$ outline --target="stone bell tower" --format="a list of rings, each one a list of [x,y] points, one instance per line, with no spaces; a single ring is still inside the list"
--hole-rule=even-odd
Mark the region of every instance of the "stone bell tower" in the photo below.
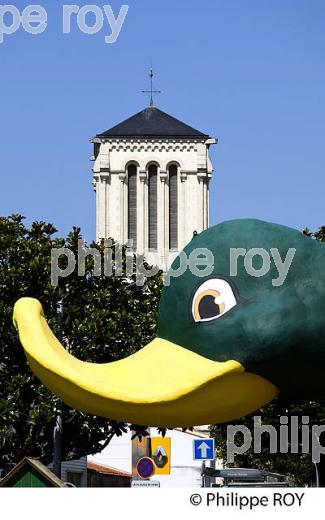
[[[153,106],[152,100],[150,106],[108,130],[91,139],[94,146],[93,182],[96,193],[96,240],[110,237],[122,243],[132,240],[133,248],[140,253],[144,253],[149,264],[157,265],[165,271],[177,255],[191,239],[194,231],[201,232],[209,226],[209,183],[212,176],[213,169],[209,154],[209,147],[218,141],[193,128]]]

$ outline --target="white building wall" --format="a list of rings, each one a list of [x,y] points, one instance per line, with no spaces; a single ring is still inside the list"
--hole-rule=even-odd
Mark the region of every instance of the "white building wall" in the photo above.
[[[128,433],[123,433],[123,435],[119,437],[114,437],[106,448],[100,453],[95,454],[87,456],[88,460],[96,463],[101,464],[115,468],[120,470],[125,471],[131,474],[132,472],[132,453],[131,432],[126,432]]]
[[[61,479],[65,482],[69,482],[69,477],[68,473],[76,473],[80,474],[81,480],[81,487],[87,487],[87,457],[83,457],[75,460],[63,461],[61,464]],[[47,467],[53,471],[53,464],[52,463]]]
[[[201,487],[202,483],[202,479],[201,475],[202,465],[202,461],[195,461],[193,455],[193,443],[194,439],[203,439],[208,437],[208,433],[198,432],[184,432],[177,430],[168,430],[166,436],[171,438],[171,470],[170,475],[154,475],[151,480],[160,481],[160,487]],[[100,453],[88,456],[88,460],[132,473],[132,448],[131,433],[127,432],[120,437],[114,437],[110,444]],[[150,428],[150,437],[159,437],[158,429]],[[218,468],[222,468],[222,461],[218,460],[216,466]]]
[[[209,147],[216,140],[192,139],[104,139],[94,138],[93,142],[100,143],[99,153],[93,166],[94,186],[96,193],[96,240],[111,237],[122,243],[127,242],[127,166],[131,163],[136,163],[138,168],[137,191],[137,253],[144,253],[150,264],[157,265],[165,271],[171,262],[191,239],[194,231],[201,232],[209,226],[208,186],[212,175],[212,165],[208,153]],[[158,247],[155,253],[148,251],[148,185],[147,172],[149,163],[158,164]],[[171,163],[178,164],[178,251],[169,251],[169,226],[168,217],[169,211],[168,168]]]
[[[160,487],[201,487],[202,481],[201,473],[202,467],[202,461],[194,461],[193,454],[193,440],[200,437],[192,435],[193,434],[175,430],[167,431],[166,437],[171,437],[171,468],[170,475],[155,475],[151,478],[160,482]],[[150,434],[154,437],[160,437],[157,429],[151,427]]]

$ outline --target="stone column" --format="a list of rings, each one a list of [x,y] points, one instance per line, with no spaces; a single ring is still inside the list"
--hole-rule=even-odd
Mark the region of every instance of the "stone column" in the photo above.
[[[127,221],[128,213],[127,202],[128,204],[127,195],[127,175],[124,171],[119,174],[120,186],[120,236],[116,238],[123,244],[127,242]]]
[[[207,194],[207,171],[202,171],[198,173],[198,178],[200,187],[199,192],[200,201],[199,206],[199,215],[202,215],[199,224],[198,222],[199,227],[198,232],[202,232],[203,230],[207,229],[208,223],[208,217]]]
[[[210,206],[209,191],[210,181],[212,177],[212,173],[208,173],[206,180],[206,226],[205,230],[206,229],[210,226]]]
[[[110,174],[106,173],[100,173],[96,178],[96,232],[97,240],[107,238],[108,228],[108,211],[107,188],[107,180]]]
[[[187,214],[187,206],[186,208],[187,201],[186,190],[187,182],[186,184],[187,178],[187,173],[183,171],[180,172],[181,190],[181,197],[178,197],[178,200],[182,202],[179,204],[178,213],[178,234],[179,232],[178,241],[178,250],[181,251],[187,242],[186,229],[188,219]]]
[[[96,210],[95,208],[96,214],[96,242],[100,241],[99,240],[99,229],[100,223],[98,207],[99,209],[99,177],[96,173],[93,178],[93,188],[96,194]]]
[[[161,223],[160,228],[162,232],[161,239],[158,233],[158,248],[157,248],[159,256],[163,262],[164,266],[168,257],[169,247],[169,238],[168,233],[169,225],[168,210],[169,204],[168,204],[167,181],[167,172],[164,170],[160,170],[159,175],[161,186],[161,206],[162,212],[159,211],[159,204],[158,207],[158,227],[159,225],[159,220]]]
[[[147,172],[143,170],[139,172],[139,192],[137,198],[137,227],[138,231],[137,246],[137,250],[142,253],[146,252],[148,248],[148,201],[147,178]]]
[[[207,227],[207,179],[202,177],[203,200],[203,229],[204,231]]]

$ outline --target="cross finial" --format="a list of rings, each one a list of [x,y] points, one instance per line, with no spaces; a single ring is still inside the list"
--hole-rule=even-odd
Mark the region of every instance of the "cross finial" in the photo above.
[[[150,83],[150,90],[143,90],[142,93],[149,93],[150,95],[150,107],[154,107],[154,104],[153,95],[161,93],[161,91],[159,90],[154,90],[153,81],[153,77],[154,75],[152,66],[151,66],[149,71]]]

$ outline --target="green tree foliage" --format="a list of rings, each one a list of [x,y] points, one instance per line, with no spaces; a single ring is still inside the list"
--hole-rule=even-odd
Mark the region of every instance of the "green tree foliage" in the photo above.
[[[319,241],[324,242],[325,242],[325,226],[321,226],[318,231],[314,232],[314,233],[310,231],[308,227],[305,228],[303,232],[306,235]]]
[[[289,420],[288,430],[290,442],[291,435],[290,426],[290,416],[297,416],[299,427],[299,440],[301,431],[301,416],[309,416],[310,432],[313,425],[325,425],[325,401],[299,403],[287,402],[279,397],[259,410],[250,415],[226,424],[211,426],[211,433],[216,438],[217,453],[225,462],[227,458],[227,428],[228,424],[246,426],[253,435],[254,429],[254,417],[261,417],[262,424],[274,426],[277,431],[277,439],[280,439],[280,416],[287,416]],[[315,482],[315,466],[312,461],[311,454],[303,454],[299,445],[299,454],[291,453],[291,445],[289,441],[288,454],[276,453],[270,453],[270,439],[268,433],[263,433],[262,439],[261,453],[254,453],[253,446],[244,454],[235,456],[235,460],[233,464],[228,463],[229,467],[257,468],[286,475],[292,483],[298,486],[311,485]],[[322,226],[319,230],[313,233],[307,228],[303,231],[305,235],[325,243],[325,226]],[[318,469],[322,484],[322,476],[325,475],[323,455],[321,459]],[[241,446],[243,442],[243,435],[239,433],[235,437],[236,445]],[[321,435],[321,442],[324,446],[324,440]]]
[[[53,427],[58,411],[62,407],[63,429],[63,459],[74,458],[100,451],[113,435],[120,435],[127,428],[125,424],[81,413],[65,406],[49,391],[42,385],[29,368],[12,321],[13,306],[20,297],[28,296],[40,299],[51,329],[58,334],[57,303],[62,299],[64,308],[63,319],[63,342],[72,354],[82,360],[94,362],[107,362],[120,359],[136,351],[151,340],[155,335],[157,307],[162,285],[161,274],[146,279],[144,286],[137,286],[135,276],[93,276],[93,257],[87,257],[85,275],[79,277],[76,269],[70,276],[60,279],[57,288],[51,284],[51,250],[55,247],[68,247],[77,257],[78,241],[81,237],[79,228],[74,228],[66,239],[55,238],[56,230],[51,224],[36,221],[29,229],[25,226],[23,216],[15,215],[8,218],[0,217],[0,328],[1,332],[0,353],[0,467],[7,471],[24,456],[38,457],[46,464],[52,461],[53,445]],[[105,244],[90,244],[98,250],[103,260]],[[123,270],[125,274],[126,249],[122,248]],[[113,274],[115,271],[115,251],[113,247]],[[133,426],[140,434],[144,433],[144,428]]]
[[[280,429],[280,417],[288,417],[288,436],[290,441],[291,435],[290,416],[298,416],[299,441],[301,437],[302,416],[308,416],[310,432],[313,425],[325,425],[325,402],[290,403],[278,398],[252,414],[226,424],[211,426],[211,434],[216,438],[217,456],[227,462],[227,428],[228,424],[237,425],[242,425],[248,428],[252,435],[252,445],[246,453],[235,455],[235,461],[226,465],[230,467],[257,468],[287,476],[290,482],[297,486],[313,485],[315,478],[315,466],[312,461],[310,453],[306,454],[302,453],[301,443],[299,442],[299,453],[291,453],[291,443],[289,442],[288,453],[280,453],[279,449]],[[277,453],[270,453],[270,438],[268,433],[264,432],[261,438],[261,453],[255,453],[253,448],[254,436],[254,417],[261,417],[261,425],[270,425],[274,427],[277,433]],[[239,432],[235,436],[235,443],[240,447],[243,442],[243,434]]]

